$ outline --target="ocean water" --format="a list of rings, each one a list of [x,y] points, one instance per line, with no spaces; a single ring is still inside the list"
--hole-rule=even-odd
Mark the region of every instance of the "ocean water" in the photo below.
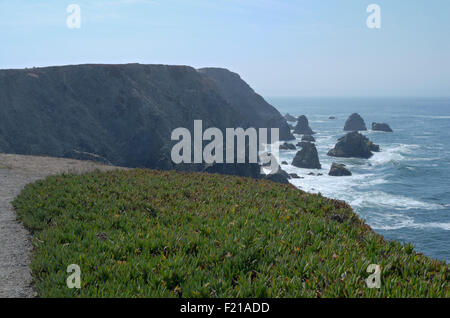
[[[308,192],[319,192],[326,196],[347,201],[362,218],[377,232],[387,239],[413,243],[419,252],[434,258],[450,262],[450,98],[266,98],[273,105],[283,114],[287,112],[293,115],[306,115],[313,130],[317,132],[315,136],[322,170],[299,169],[290,165],[281,167],[289,173],[295,173],[305,178],[290,180],[294,185]],[[326,153],[334,146],[338,138],[344,135],[343,129],[346,118],[353,112],[358,112],[364,119],[369,130],[362,133],[381,147],[381,152],[368,159],[352,159],[327,157]],[[327,175],[332,162],[344,163],[354,174],[349,177],[332,177]],[[395,133],[374,132],[370,130],[371,122],[387,122]],[[280,151],[280,162],[284,160],[291,163],[296,151]],[[323,176],[309,176],[308,172],[323,173]],[[336,116],[336,120],[330,120],[329,116]]]

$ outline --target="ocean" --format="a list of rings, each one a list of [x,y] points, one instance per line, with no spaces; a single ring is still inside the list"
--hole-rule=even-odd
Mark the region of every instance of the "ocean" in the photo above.
[[[310,126],[316,133],[315,138],[322,170],[300,169],[287,164],[281,167],[289,173],[296,173],[305,179],[291,179],[292,183],[303,190],[346,201],[375,231],[390,240],[413,243],[417,251],[434,258],[450,262],[450,98],[306,98],[274,97],[265,99],[278,109],[283,115],[288,112],[292,115],[307,115]],[[334,146],[338,138],[344,135],[343,129],[346,119],[354,112],[359,113],[364,119],[369,130],[362,133],[375,143],[380,145],[381,151],[369,159],[339,158],[328,157],[326,153]],[[332,177],[327,174],[333,162],[344,163],[353,175],[349,177]],[[389,124],[395,133],[374,132],[370,130],[372,122],[384,122]],[[293,151],[280,151],[280,162],[285,160],[290,164],[297,152]],[[309,176],[308,172],[322,173],[322,176]],[[328,119],[335,115],[335,120]]]

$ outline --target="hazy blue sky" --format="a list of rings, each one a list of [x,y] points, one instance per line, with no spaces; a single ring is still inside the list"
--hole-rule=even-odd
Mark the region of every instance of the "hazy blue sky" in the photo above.
[[[304,0],[300,1],[254,0],[127,0],[70,1],[58,0],[0,0],[0,68],[20,68],[38,66],[91,63],[123,63],[134,62],[190,65],[196,67],[213,66],[224,67],[239,73],[256,91],[267,96],[450,96],[450,0]],[[81,5],[82,29],[68,29],[66,25],[66,7],[72,3]],[[381,5],[382,29],[368,29],[366,7],[372,3]]]

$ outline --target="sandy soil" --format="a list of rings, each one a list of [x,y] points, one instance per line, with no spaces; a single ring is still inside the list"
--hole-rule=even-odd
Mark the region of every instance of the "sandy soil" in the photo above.
[[[34,297],[35,293],[31,284],[32,277],[28,265],[30,261],[30,255],[32,248],[29,233],[16,218],[16,215],[11,205],[11,201],[18,195],[26,184],[44,178],[49,175],[60,174],[64,172],[78,174],[92,171],[96,169],[104,171],[123,168],[107,166],[98,163],[87,161],[46,157],[0,154],[0,298],[9,297]]]

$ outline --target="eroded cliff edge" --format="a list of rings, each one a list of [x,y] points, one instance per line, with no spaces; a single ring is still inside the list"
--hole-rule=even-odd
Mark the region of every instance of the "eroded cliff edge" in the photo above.
[[[186,127],[192,131],[194,119],[203,120],[203,128],[212,127],[223,129],[231,127],[279,128],[281,140],[293,139],[286,122],[279,112],[258,95],[236,74],[224,69],[210,68],[197,70],[187,66],[126,64],[120,65],[87,64],[80,65],[11,70],[0,70],[0,152],[33,155],[46,155],[60,157],[79,158],[80,152],[96,154],[112,164],[121,166],[166,169],[175,168],[169,156],[172,145],[170,138],[172,130],[178,127]]]

